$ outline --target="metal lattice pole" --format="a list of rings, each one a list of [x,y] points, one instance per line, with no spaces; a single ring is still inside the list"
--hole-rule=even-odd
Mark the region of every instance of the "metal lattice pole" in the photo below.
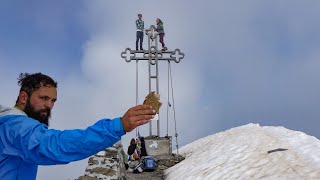
[[[163,50],[158,50],[158,38],[159,34],[152,28],[150,26],[150,31],[147,32],[148,40],[148,49],[146,50],[131,50],[130,48],[126,48],[121,54],[121,57],[125,59],[126,62],[130,62],[133,60],[137,61],[135,62],[142,61],[148,61],[149,71],[149,92],[154,91],[158,94],[159,94],[159,76],[158,69],[159,65],[158,62],[161,61],[173,61],[177,63],[178,63],[183,59],[185,55],[179,49],[162,51]],[[160,116],[158,113],[157,128],[157,134],[160,138]],[[156,88],[155,91],[152,87],[152,79],[156,79]],[[151,137],[152,133],[152,123],[150,120],[149,125],[149,131]],[[155,75],[152,74],[152,71],[154,67],[155,69]]]

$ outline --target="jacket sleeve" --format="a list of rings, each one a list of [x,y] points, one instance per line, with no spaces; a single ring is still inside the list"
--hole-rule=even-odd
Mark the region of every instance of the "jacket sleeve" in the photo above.
[[[121,136],[125,134],[122,125],[121,119],[117,118],[112,120],[108,119],[103,119],[84,130],[79,129],[59,131],[61,130],[48,129],[47,126],[27,117],[21,117],[10,121],[5,127],[6,135],[4,154],[19,156],[25,161],[41,165],[65,164],[74,161],[86,158],[112,145],[121,139]]]

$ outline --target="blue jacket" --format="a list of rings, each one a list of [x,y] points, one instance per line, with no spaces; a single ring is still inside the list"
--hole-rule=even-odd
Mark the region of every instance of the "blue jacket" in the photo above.
[[[32,180],[36,179],[38,165],[45,165],[66,164],[72,161],[80,160],[88,157],[112,145],[121,139],[121,136],[125,134],[120,117],[112,120],[108,119],[103,119],[84,130],[79,129],[62,131],[58,130],[50,129],[45,125],[33,119],[28,117],[23,112],[13,108],[5,108],[0,105],[0,179],[10,180],[15,179]]]

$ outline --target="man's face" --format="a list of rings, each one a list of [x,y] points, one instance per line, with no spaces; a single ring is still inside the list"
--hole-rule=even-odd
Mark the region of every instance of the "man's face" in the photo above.
[[[51,109],[53,108],[54,104],[57,99],[57,91],[55,87],[47,86],[41,86],[38,90],[34,91],[28,99],[24,110],[26,114],[30,117],[35,119],[44,124],[49,125],[49,119],[51,115]]]

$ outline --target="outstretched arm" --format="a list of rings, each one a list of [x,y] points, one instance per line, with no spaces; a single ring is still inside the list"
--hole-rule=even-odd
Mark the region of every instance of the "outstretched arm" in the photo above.
[[[21,157],[25,161],[32,163],[43,165],[64,164],[69,162],[83,159],[92,155],[112,145],[121,139],[121,136],[139,126],[149,122],[155,113],[153,109],[148,105],[139,105],[128,110],[122,118],[116,118],[112,120],[108,119],[103,119],[83,130],[82,129],[66,130],[63,131],[51,129],[35,120],[24,116],[14,117],[6,123],[1,132],[2,143],[5,144],[3,151],[4,154]]]
[[[64,164],[69,162],[83,159],[92,155],[112,145],[121,139],[121,136],[125,134],[123,129],[121,120],[119,117],[112,120],[108,119],[104,119],[100,120],[93,125],[85,129],[61,130],[48,129],[47,126],[33,119],[21,115],[20,117],[8,120],[2,129],[1,133],[0,131],[2,142],[6,146],[3,146],[3,153],[12,156],[17,156],[27,162],[35,164],[43,165]]]

